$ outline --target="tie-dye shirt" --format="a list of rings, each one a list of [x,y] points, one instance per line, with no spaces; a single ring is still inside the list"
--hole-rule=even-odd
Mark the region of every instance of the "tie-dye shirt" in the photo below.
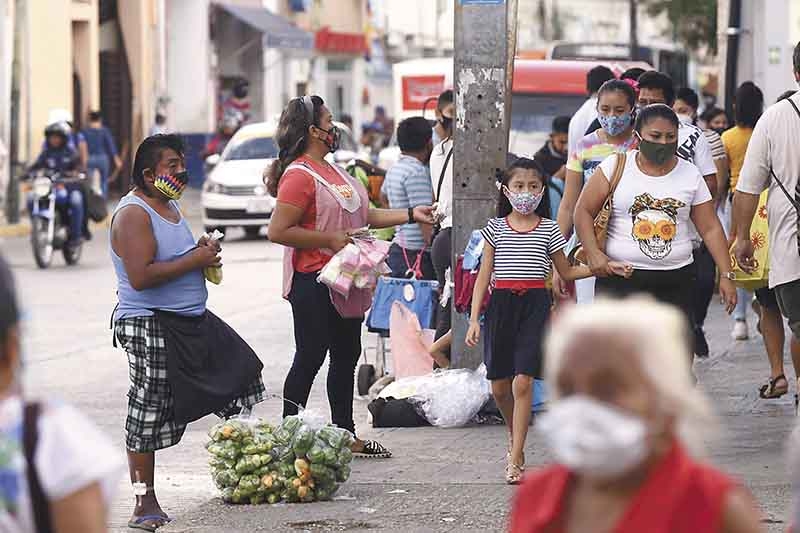
[[[637,140],[634,134],[625,142],[621,144],[613,144],[603,141],[600,136],[599,131],[594,132],[586,135],[578,142],[576,149],[572,154],[567,163],[567,169],[579,173],[583,174],[583,182],[586,183],[600,163],[613,154],[619,152],[626,152],[637,147]]]

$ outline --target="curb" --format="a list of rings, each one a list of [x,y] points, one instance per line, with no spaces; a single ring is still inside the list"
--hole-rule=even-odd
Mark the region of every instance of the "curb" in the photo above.
[[[28,221],[24,221],[16,224],[0,224],[0,238],[16,238],[25,237],[29,235],[32,227]],[[102,229],[106,229],[110,227],[110,217],[108,217],[100,223],[90,222],[90,230]]]

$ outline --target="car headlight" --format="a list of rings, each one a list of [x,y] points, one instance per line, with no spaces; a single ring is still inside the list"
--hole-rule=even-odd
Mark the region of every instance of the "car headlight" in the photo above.
[[[207,193],[216,194],[223,194],[223,186],[216,182],[211,179],[207,179],[204,184],[203,190]]]

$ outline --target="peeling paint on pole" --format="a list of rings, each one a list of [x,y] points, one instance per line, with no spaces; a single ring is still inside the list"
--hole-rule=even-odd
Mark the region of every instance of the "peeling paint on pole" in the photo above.
[[[509,102],[515,38],[517,0],[484,2],[463,0],[456,4],[454,80],[456,114],[454,142],[453,261],[462,253],[473,230],[482,228],[495,213],[497,196],[496,177],[506,167],[510,107]],[[454,312],[453,319],[453,366],[476,368],[483,358],[481,346],[473,350],[466,349],[464,342],[468,324],[467,318]]]

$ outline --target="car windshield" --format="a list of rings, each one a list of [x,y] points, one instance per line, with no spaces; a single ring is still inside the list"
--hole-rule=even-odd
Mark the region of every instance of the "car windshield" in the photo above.
[[[231,144],[225,152],[224,157],[225,161],[236,160],[261,159],[272,159],[277,157],[278,151],[277,147],[272,137],[259,137],[247,139],[236,144]]]
[[[547,140],[551,131],[553,119],[558,116],[572,116],[586,100],[586,96],[576,95],[512,94],[512,106],[511,129],[509,139],[509,151],[518,155],[531,155],[538,151]]]

